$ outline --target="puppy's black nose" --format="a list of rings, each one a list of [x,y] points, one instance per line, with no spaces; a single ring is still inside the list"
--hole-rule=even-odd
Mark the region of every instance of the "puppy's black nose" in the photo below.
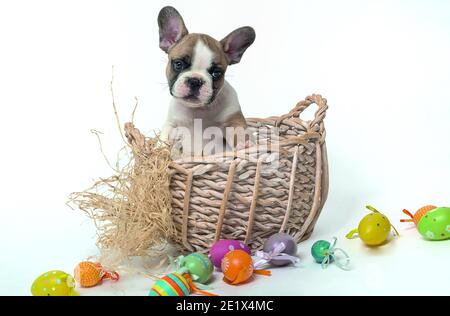
[[[187,84],[191,89],[192,90],[199,90],[200,88],[203,84],[203,80],[202,80],[198,78],[190,78],[187,80]]]

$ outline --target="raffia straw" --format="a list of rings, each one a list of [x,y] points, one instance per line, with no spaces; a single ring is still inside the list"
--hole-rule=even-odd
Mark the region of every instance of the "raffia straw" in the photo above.
[[[122,264],[124,260],[132,256],[157,256],[164,252],[160,246],[168,240],[176,240],[176,231],[171,215],[171,195],[169,190],[170,176],[168,170],[170,162],[170,148],[161,142],[157,135],[153,138],[141,136],[140,143],[129,143],[125,140],[133,135],[126,135],[120,130],[122,138],[126,144],[130,159],[122,168],[117,162],[115,169],[109,162],[103,151],[98,133],[94,133],[97,137],[100,145],[100,149],[108,164],[115,171],[112,176],[96,181],[93,186],[80,192],[75,192],[70,195],[68,205],[77,207],[88,215],[94,222],[98,234],[97,244],[100,250],[100,262],[106,266],[116,268]],[[112,102],[117,124],[121,125],[115,103],[111,80]],[[137,100],[133,112],[133,117],[136,110]]]
[[[100,135],[104,134],[103,133],[94,129],[91,129],[91,133],[95,135],[98,141],[99,147],[99,148],[104,159],[107,164],[113,171],[117,172],[118,170],[118,164],[119,160],[118,158],[117,160],[116,167],[113,167],[113,166],[110,162],[103,149],[102,141],[101,140]],[[119,158],[119,156],[117,157]],[[120,151],[119,152],[120,154]]]

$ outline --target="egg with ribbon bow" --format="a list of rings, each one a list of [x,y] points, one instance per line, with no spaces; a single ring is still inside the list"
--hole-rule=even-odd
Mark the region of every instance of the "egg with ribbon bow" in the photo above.
[[[74,277],[78,284],[82,287],[92,287],[97,285],[104,280],[111,280],[115,281],[119,280],[119,274],[113,271],[109,271],[103,268],[102,264],[95,262],[85,261],[78,264],[74,270]]]
[[[335,262],[338,267],[344,270],[349,270],[350,257],[348,255],[344,250],[340,248],[336,248],[337,238],[333,236],[333,239],[331,243],[325,240],[320,240],[315,242],[311,248],[311,254],[317,263],[320,263],[324,269],[331,263]]]
[[[391,228],[394,230],[396,235],[399,236],[398,232],[386,216],[373,207],[367,204],[366,208],[373,212],[364,217],[360,222],[358,228],[351,231],[345,237],[351,240],[356,233],[358,236],[366,245],[371,246],[378,246],[384,244],[388,239],[391,233]]]
[[[242,250],[234,250],[229,252],[223,257],[222,264],[222,269],[224,276],[223,280],[227,283],[232,285],[236,285],[247,282],[251,278],[254,273],[262,275],[270,276],[271,272],[267,270],[258,270],[254,268],[253,261],[250,255],[246,252]]]
[[[177,259],[178,263],[178,272],[182,274],[186,272],[190,274],[190,275],[194,281],[202,284],[206,283],[212,276],[214,267],[210,259],[205,255],[201,253],[192,253],[187,256],[183,257],[183,256]]]
[[[259,267],[267,263],[276,266],[284,266],[290,264],[295,264],[300,260],[297,256],[297,244],[291,235],[283,233],[278,233],[273,235],[265,241],[262,251],[257,251],[256,254],[257,260],[254,265],[255,267]]]
[[[421,218],[419,222],[417,227],[419,232],[425,239],[430,240],[436,240],[434,241],[450,239],[450,207],[439,207],[429,212]]]
[[[403,208],[403,213],[404,213],[410,217],[410,219],[401,219],[400,222],[415,222],[413,223],[417,226],[422,217],[431,211],[437,208],[435,207],[437,206],[430,205],[428,205],[421,208],[414,213],[414,215],[409,212],[408,210],[404,209]]]
[[[318,263],[322,263],[327,256],[329,256],[331,244],[328,241],[324,240],[318,240],[312,245],[311,250],[311,254],[316,262]],[[334,261],[332,257],[330,257],[329,262],[330,262]]]
[[[151,296],[188,296],[192,292],[209,296],[217,296],[211,293],[200,290],[196,286],[188,273],[182,274],[175,272],[166,275],[161,278],[154,283],[148,295]]]
[[[167,275],[156,281],[149,292],[149,296],[186,296],[190,294],[190,286],[187,280],[181,275],[177,273],[172,273]]]

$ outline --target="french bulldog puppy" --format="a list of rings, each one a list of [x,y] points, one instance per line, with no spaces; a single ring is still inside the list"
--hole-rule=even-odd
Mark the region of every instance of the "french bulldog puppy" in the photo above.
[[[239,149],[250,146],[251,140],[245,130],[247,126],[238,99],[237,93],[224,77],[228,66],[240,62],[241,58],[246,50],[255,40],[255,32],[252,28],[247,26],[236,29],[220,41],[205,34],[189,33],[181,16],[175,8],[169,6],[162,8],[158,16],[159,36],[159,47],[168,54],[168,61],[166,72],[170,93],[173,97],[170,103],[167,118],[160,135],[162,140],[170,142],[181,142],[182,156],[199,156],[217,153],[235,148]]]

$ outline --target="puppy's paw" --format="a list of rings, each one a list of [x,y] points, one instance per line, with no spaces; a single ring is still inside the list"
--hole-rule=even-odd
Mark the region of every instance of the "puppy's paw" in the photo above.
[[[256,143],[254,136],[251,134],[247,134],[245,138],[240,141],[237,142],[236,147],[235,145],[236,150],[240,150],[249,148],[254,146]]]
[[[170,155],[173,160],[175,160],[183,157],[183,149],[182,142],[180,141],[171,141],[171,155]]]
[[[245,148],[249,148],[255,145],[256,143],[251,139],[248,140],[247,139],[244,145],[245,145]]]
[[[250,140],[246,140],[245,142],[241,142],[236,144],[236,150],[240,150],[252,147],[255,144]]]

